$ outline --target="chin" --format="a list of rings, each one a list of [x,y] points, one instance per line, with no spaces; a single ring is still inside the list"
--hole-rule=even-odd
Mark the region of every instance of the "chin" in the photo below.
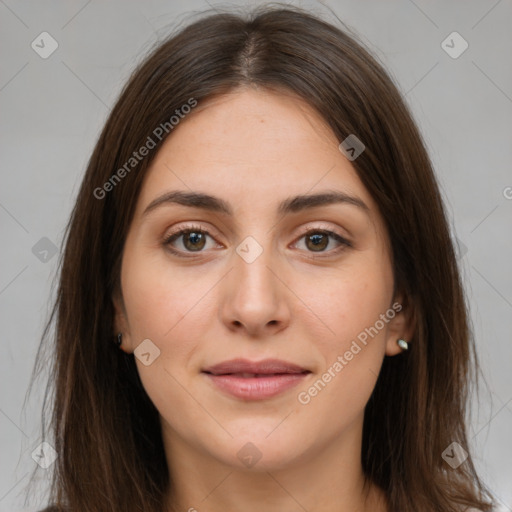
[[[241,433],[228,429],[234,437],[226,442],[215,446],[215,457],[220,459],[225,464],[240,470],[245,470],[255,472],[276,471],[286,469],[297,464],[300,459],[305,457],[308,447],[304,445],[304,436],[285,430],[279,432],[279,423],[274,420],[270,429],[267,423],[257,429],[252,421],[252,428],[247,428]]]

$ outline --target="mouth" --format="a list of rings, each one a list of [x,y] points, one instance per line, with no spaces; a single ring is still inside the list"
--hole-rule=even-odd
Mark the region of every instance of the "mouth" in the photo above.
[[[260,400],[270,398],[280,394],[302,382],[311,371],[291,362],[273,359],[269,359],[258,362],[254,362],[242,359],[226,361],[204,369],[202,372],[217,389],[230,396],[246,400]]]
[[[253,361],[239,358],[226,361],[204,368],[203,372],[215,375],[225,375],[230,374],[254,376],[259,375],[297,374],[310,371],[305,368],[295,363],[277,359],[267,359],[260,361]]]

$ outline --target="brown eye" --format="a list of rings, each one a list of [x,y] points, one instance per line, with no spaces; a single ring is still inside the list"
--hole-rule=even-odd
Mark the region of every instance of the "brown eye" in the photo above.
[[[185,255],[188,253],[200,253],[206,248],[209,238],[213,239],[208,232],[198,227],[191,226],[180,230],[168,236],[164,241],[164,245],[172,252],[177,255]]]
[[[191,231],[183,234],[183,243],[186,249],[192,251],[196,251],[200,250],[204,248],[206,242],[206,238],[205,233],[196,231]]]
[[[306,246],[310,249],[314,251],[322,251],[328,246],[329,240],[329,236],[324,233],[316,232],[310,235],[306,235]]]
[[[299,240],[300,241],[304,240],[305,251],[312,253],[327,253],[324,255],[333,255],[346,248],[352,246],[351,243],[333,231],[321,229],[313,229],[315,230],[310,230],[303,234]],[[328,249],[329,246],[334,239],[335,246]]]

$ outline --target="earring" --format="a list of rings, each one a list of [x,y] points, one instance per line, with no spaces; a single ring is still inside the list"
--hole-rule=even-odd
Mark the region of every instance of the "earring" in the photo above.
[[[122,333],[118,333],[116,340],[113,342],[119,347],[120,347],[122,343]]]
[[[409,346],[408,342],[403,339],[399,339],[398,338],[397,343],[401,349],[406,350],[408,350],[408,346]]]

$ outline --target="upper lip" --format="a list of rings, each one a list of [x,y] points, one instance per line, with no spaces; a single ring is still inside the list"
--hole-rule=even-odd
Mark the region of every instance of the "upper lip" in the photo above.
[[[282,360],[276,359],[267,359],[260,361],[253,361],[238,358],[226,361],[205,368],[201,371],[216,375],[244,373],[257,374],[292,374],[308,372],[310,371],[296,364]]]

